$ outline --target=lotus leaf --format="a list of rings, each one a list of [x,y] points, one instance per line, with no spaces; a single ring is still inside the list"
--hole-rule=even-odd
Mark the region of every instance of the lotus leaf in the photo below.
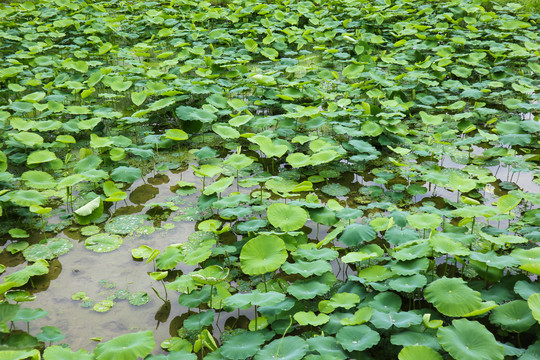
[[[37,276],[47,274],[49,271],[49,265],[47,261],[43,260],[37,260],[34,264],[27,266],[24,268],[9,275],[4,278],[5,283],[12,283],[11,287],[16,286],[21,286],[27,283],[32,276]]]
[[[125,235],[130,234],[143,224],[146,218],[146,215],[120,215],[110,220],[105,226],[105,230],[110,233],[114,234]]]
[[[527,331],[530,327],[536,323],[527,304],[527,302],[523,300],[515,300],[499,306],[500,307],[495,308],[490,316],[490,322],[499,325],[504,329],[508,331],[521,332]]]
[[[211,325],[214,321],[215,313],[212,309],[208,311],[204,311],[194,315],[192,315],[185,320],[183,325],[187,330],[198,331],[205,327]]]
[[[114,250],[120,247],[123,242],[122,238],[118,235],[109,234],[105,233],[102,233],[91,236],[85,240],[85,247],[95,252],[101,253],[104,252],[109,252]]]
[[[329,271],[332,271],[331,265],[327,261],[321,260],[317,260],[310,262],[306,262],[298,259],[295,263],[286,263],[282,265],[282,270],[289,274],[299,274],[306,278],[312,275],[321,275]]]
[[[442,360],[443,358],[439,353],[432,349],[426,346],[422,345],[410,345],[403,348],[398,355],[398,360],[414,360],[418,359],[433,360]]]
[[[370,348],[374,346],[379,342],[380,338],[379,334],[375,331],[365,325],[357,325],[353,326],[347,326],[342,328],[337,332],[336,337],[337,341],[345,350],[350,351],[362,351]]]
[[[330,288],[330,286],[326,284],[321,282],[319,278],[310,278],[312,279],[301,280],[297,280],[291,285],[287,288],[287,292],[292,295],[299,300],[312,299],[318,296],[324,295]]]
[[[49,260],[66,253],[72,248],[73,244],[68,239],[60,238],[47,239],[46,243],[35,244],[30,246],[23,251],[23,254],[26,260],[30,262],[35,262],[40,259]]]
[[[342,242],[346,245],[351,247],[360,245],[362,243],[370,241],[375,239],[376,235],[375,231],[371,225],[362,225],[355,224],[346,226],[343,232],[339,239]]]
[[[532,313],[532,315],[540,324],[540,293],[535,293],[530,296],[527,301],[529,307]]]
[[[427,279],[424,275],[418,274],[410,276],[403,276],[396,279],[390,280],[389,283],[390,288],[397,291],[410,293],[416,289],[424,287],[427,283]]]
[[[278,203],[274,203],[268,207],[267,213],[268,217],[268,220],[273,226],[278,227],[287,232],[297,230],[304,226],[306,222],[308,217],[308,213],[303,209],[301,207]]]
[[[243,333],[237,336],[231,338],[225,342],[220,349],[223,356],[228,359],[235,360],[241,360],[246,359],[255,355],[259,350],[261,345],[265,343],[266,339],[261,333],[257,332],[250,332],[246,333]]]
[[[256,360],[272,359],[281,360],[299,360],[303,358],[307,352],[308,346],[306,342],[301,338],[297,336],[288,336],[283,338],[274,340],[257,353],[254,358]]]
[[[393,326],[400,328],[407,328],[413,325],[418,325],[422,323],[422,316],[419,315],[412,312],[382,312],[374,309],[370,322],[376,327],[382,329],[388,329]]]
[[[71,349],[56,345],[45,348],[43,355],[43,359],[46,360],[91,360],[94,358],[92,354],[88,354],[86,351],[81,349],[74,353]]]
[[[111,173],[111,177],[114,181],[132,183],[139,179],[142,175],[141,169],[137,168],[124,166],[121,166],[114,169]]]
[[[155,343],[152,332],[150,331],[146,331],[142,332],[134,333],[119,336],[107,342],[98,344],[94,352],[96,356],[96,360],[135,360],[139,358],[144,357],[150,353],[154,349]]]
[[[294,315],[294,319],[301,325],[304,326],[308,325],[315,326],[319,326],[324,324],[329,321],[329,316],[325,314],[320,313],[322,314],[315,315],[315,313],[311,312],[304,312],[300,311],[302,312],[298,312]]]
[[[482,307],[480,294],[467,286],[465,281],[460,278],[448,278],[444,277],[429,284],[425,290],[425,297],[427,301],[433,304],[438,311],[447,316],[458,317],[464,316]]]
[[[39,308],[35,309],[27,308],[21,308],[13,318],[12,321],[16,322],[17,321],[29,322],[43,317],[47,315],[48,315],[49,312]]]
[[[25,182],[27,186],[38,189],[49,189],[54,187],[55,183],[54,179],[50,174],[40,171],[27,171],[21,175],[21,179]]]
[[[526,300],[532,295],[535,293],[540,293],[540,283],[532,283],[522,280],[516,282],[514,288],[514,292],[519,295],[525,300]]]
[[[41,193],[35,190],[18,190],[9,193],[10,200],[15,204],[21,206],[43,205],[45,203],[46,199]]]
[[[478,359],[486,360],[497,359],[503,360],[504,356],[504,348],[496,341],[494,337],[483,325],[476,321],[470,321],[466,319],[453,320],[451,326],[439,328],[437,334],[439,342],[444,349],[449,352],[452,357],[459,359],[469,360]]]

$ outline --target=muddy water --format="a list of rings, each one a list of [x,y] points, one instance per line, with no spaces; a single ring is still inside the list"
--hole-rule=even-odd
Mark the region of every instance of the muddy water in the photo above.
[[[37,299],[25,306],[49,310],[48,316],[32,322],[30,332],[34,335],[40,332],[40,327],[50,325],[58,327],[67,338],[62,341],[74,349],[82,348],[90,351],[99,343],[92,338],[101,338],[106,341],[122,334],[145,330],[152,330],[157,344],[172,336],[176,336],[188,309],[178,305],[178,293],[169,290],[170,312],[154,292],[154,287],[164,299],[166,294],[162,284],[151,279],[147,274],[155,270],[153,265],[132,259],[131,250],[143,244],[162,251],[169,245],[187,241],[188,235],[195,231],[195,222],[181,221],[177,222],[170,220],[179,212],[173,212],[166,223],[174,224],[174,228],[169,230],[158,229],[165,222],[156,222],[157,230],[153,234],[127,236],[120,248],[109,253],[94,253],[84,247],[84,238],[78,231],[70,228],[57,236],[70,238],[74,245],[68,253],[51,262],[49,275],[41,278],[34,283]],[[116,203],[108,210],[113,215],[144,213],[153,210],[143,205],[154,202],[161,203],[176,195],[172,190],[179,180],[197,183],[199,192],[182,198],[185,202],[180,209],[195,203],[202,187],[202,181],[189,169],[182,172],[153,173],[134,183],[127,191],[129,195],[125,202]],[[82,306],[82,302],[70,299],[73,293],[83,291],[94,303],[106,299],[120,289],[132,292],[145,291],[152,300],[143,306],[130,305],[127,300],[115,300],[115,304],[109,312],[99,313]],[[457,193],[431,187],[426,194],[416,196],[412,201],[418,203],[424,199],[445,198],[455,201]],[[540,186],[534,183],[532,173],[522,173],[518,179],[515,175],[513,180],[523,191],[540,192]],[[315,223],[308,221],[305,229],[310,239],[323,239],[330,227],[319,225],[318,237]],[[11,273],[24,267],[24,258],[19,254],[3,262],[8,268],[6,273]],[[493,167],[489,168],[499,181],[508,181],[511,175],[507,167]],[[238,315],[234,314],[222,314],[214,329],[215,337],[223,329],[227,320]],[[351,181],[359,184],[343,184],[356,189],[359,185],[379,185],[353,174]],[[333,263],[333,268],[339,279],[345,280],[351,269],[347,267],[342,268]],[[445,157],[441,165],[447,168],[464,168],[449,157]],[[351,196],[340,198],[343,205],[355,206]],[[196,267],[184,267],[174,275],[192,271]],[[222,196],[238,189],[234,183]],[[253,317],[253,312],[249,310],[240,312],[249,318]],[[501,195],[484,193],[489,200]],[[239,192],[250,193],[252,189],[239,188]],[[17,328],[26,329],[26,324],[18,323]],[[212,181],[206,179],[207,186]],[[153,225],[151,221],[144,225]]]

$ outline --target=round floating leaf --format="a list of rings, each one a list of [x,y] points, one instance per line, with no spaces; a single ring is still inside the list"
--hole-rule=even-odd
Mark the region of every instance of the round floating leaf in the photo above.
[[[321,275],[329,271],[332,271],[332,268],[329,262],[322,260],[318,260],[310,262],[306,262],[298,259],[295,263],[287,263],[283,264],[282,269],[285,273],[290,274],[299,274],[306,278],[313,275]]]
[[[128,300],[131,305],[140,306],[145,304],[151,301],[151,299],[147,293],[142,291],[137,291],[139,292],[132,293],[129,295]]]
[[[360,245],[361,243],[370,241],[375,239],[376,235],[375,231],[371,225],[365,225],[353,224],[346,227],[343,232],[339,239],[342,242],[346,245],[351,247]]]
[[[433,282],[426,287],[425,292],[425,297],[427,301],[433,304],[438,311],[447,316],[460,317],[470,313],[481,308],[482,304],[480,293],[468,287],[463,279],[459,278],[448,278],[444,277]]]
[[[39,192],[34,190],[18,190],[9,193],[10,200],[17,205],[22,206],[43,205],[47,199]]]
[[[508,331],[521,332],[527,331],[530,327],[536,323],[527,304],[527,302],[523,300],[516,300],[499,306],[494,309],[490,316],[490,322],[499,325],[504,329]]]
[[[410,345],[403,348],[398,355],[398,360],[416,360],[420,359],[425,360],[442,360],[443,358],[439,353],[432,349],[426,346],[420,345]]]
[[[339,345],[334,337],[328,337],[318,336],[307,339],[307,342],[309,346],[309,350],[319,353],[322,359],[326,359],[343,360],[347,359],[348,357],[343,350],[343,348]]]
[[[422,214],[408,215],[407,220],[411,227],[417,229],[435,229],[441,224],[442,220],[441,216],[435,214],[431,214],[426,213]]]
[[[530,309],[532,313],[532,315],[540,324],[540,293],[535,293],[528,298],[527,302]]]
[[[291,285],[287,288],[287,292],[292,295],[299,300],[312,299],[318,296],[323,295],[329,291],[330,287],[326,283],[321,282],[320,278],[312,278],[305,280],[297,280]]]
[[[321,189],[321,191],[331,196],[335,196],[338,197],[347,195],[350,191],[351,190],[347,187],[339,184],[330,184],[323,186]]]
[[[311,311],[307,312],[300,311],[300,312],[295,313],[294,318],[300,325],[304,326],[308,325],[315,326],[319,326],[324,324],[328,322],[330,318],[328,315],[321,313],[317,315],[315,315],[315,313]]]
[[[141,169],[132,167],[120,166],[113,170],[110,175],[113,180],[119,182],[123,182],[132,183],[139,179],[142,175]]]
[[[114,234],[125,235],[130,234],[142,225],[146,219],[146,215],[139,214],[135,215],[121,215],[114,218],[109,221],[105,226],[106,231]]]
[[[165,137],[169,139],[171,139],[177,141],[187,140],[188,139],[188,135],[185,131],[177,129],[170,129],[165,133]]]
[[[89,354],[84,350],[81,349],[74,353],[71,349],[60,346],[54,345],[55,346],[50,346],[46,348],[43,354],[43,359],[46,360],[93,360],[94,358],[93,354]]]
[[[49,189],[53,188],[56,184],[54,178],[49,174],[42,171],[27,171],[21,175],[21,179],[24,181],[27,186],[37,189]]]
[[[437,336],[440,344],[453,358],[461,360],[503,360],[504,356],[504,347],[498,343],[492,333],[487,330],[483,325],[476,321],[470,321],[466,319],[461,319],[452,321],[452,326],[438,328]]]
[[[214,322],[215,313],[212,309],[208,311],[204,311],[188,317],[183,323],[183,327],[191,331],[199,331],[206,327],[210,325]]]
[[[275,235],[260,235],[248,241],[242,248],[240,256],[241,266],[242,271],[248,275],[258,275],[274,271],[280,267],[286,260],[288,255],[285,248],[285,244],[282,239]]]
[[[39,150],[31,153],[30,154],[27,159],[27,164],[29,165],[45,163],[50,162],[57,159],[56,155],[52,152],[47,150]]]
[[[284,231],[294,231],[302,228],[308,219],[308,215],[307,211],[298,206],[289,205],[280,203],[273,203],[268,207],[267,212],[268,220],[273,226],[278,227]]]
[[[80,231],[82,236],[90,236],[99,233],[100,229],[98,226],[94,225],[92,225],[88,226],[82,227]]]
[[[147,355],[154,349],[155,343],[152,331],[145,331],[143,332],[133,333],[120,336],[107,342],[98,344],[94,352],[96,356],[96,360],[134,360],[145,357]]]
[[[427,279],[424,275],[416,274],[417,275],[401,277],[391,280],[389,283],[390,288],[397,291],[410,293],[416,289],[425,286],[427,283]]]
[[[380,339],[380,335],[375,331],[366,325],[357,325],[355,326],[347,326],[342,328],[337,332],[336,337],[337,342],[347,351],[362,351],[368,349],[372,347],[378,343]]]
[[[266,340],[264,334],[257,332],[247,332],[232,337],[224,343],[221,347],[221,354],[226,358],[232,360],[242,360],[254,356],[259,350],[261,345],[265,343]]]
[[[101,253],[104,252],[109,252],[114,250],[120,247],[123,242],[122,238],[118,235],[115,235],[104,233],[100,234],[97,234],[90,237],[85,240],[85,247],[95,252]]]
[[[307,343],[301,338],[297,336],[287,336],[287,337],[276,339],[266,346],[255,355],[255,360],[265,360],[269,359],[282,360],[298,360],[303,359],[308,349]]]

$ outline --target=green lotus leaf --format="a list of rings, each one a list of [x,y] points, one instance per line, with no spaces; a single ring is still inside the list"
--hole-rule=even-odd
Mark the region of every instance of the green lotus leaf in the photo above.
[[[438,340],[444,350],[448,351],[453,358],[467,360],[493,360],[498,359],[502,360],[504,357],[504,347],[497,342],[492,333],[487,330],[483,325],[476,321],[470,321],[466,319],[453,320],[451,326],[439,328],[437,334]]]
[[[237,230],[245,233],[250,232],[254,232],[260,229],[265,227],[268,223],[268,221],[259,219],[254,219],[256,220],[252,220],[245,222],[239,223],[237,226]]]
[[[231,177],[224,177],[208,186],[206,188],[203,192],[203,194],[208,196],[216,193],[220,193],[224,191],[230,186],[231,186],[235,179],[232,175]]]
[[[146,219],[146,215],[142,214],[136,215],[121,215],[114,218],[107,222],[105,226],[106,231],[113,234],[126,235],[130,234],[142,225]]]
[[[420,111],[419,113],[421,117],[422,122],[427,125],[431,125],[436,126],[441,124],[443,120],[443,116],[441,115],[430,115],[423,111]]]
[[[195,272],[191,272],[189,275],[198,283],[205,285],[215,285],[223,281],[228,277],[229,273],[229,269],[216,265],[212,265],[200,270]]]
[[[440,233],[430,236],[429,242],[432,247],[434,251],[444,254],[448,254],[456,256],[468,256],[471,252],[469,249],[459,242],[452,240]]]
[[[85,246],[86,248],[99,253],[112,251],[120,247],[123,242],[122,238],[118,235],[115,235],[104,233],[100,234],[97,234],[90,237],[85,240]]]
[[[11,321],[15,321],[13,322],[19,321],[28,322],[47,316],[49,312],[44,310],[40,308],[35,309],[27,308],[21,308],[13,318]]]
[[[240,137],[240,133],[236,130],[235,129],[225,125],[214,124],[213,123],[212,130],[222,138],[225,139],[235,139],[239,137]]]
[[[499,269],[503,269],[506,267],[510,267],[519,265],[519,261],[513,257],[504,255],[499,256],[493,251],[486,252],[488,253],[472,252],[470,255],[470,259],[474,260],[481,263],[481,264],[489,267],[493,267]]]
[[[99,156],[95,155],[90,155],[78,161],[74,168],[75,173],[82,174],[86,173],[88,171],[96,169],[103,161]]]
[[[306,166],[311,165],[311,157],[302,153],[294,153],[287,156],[286,161],[294,168],[298,168]]]
[[[380,339],[380,335],[375,331],[370,328],[366,325],[358,325],[354,326],[347,326],[342,328],[337,332],[336,337],[337,342],[347,351],[362,351],[370,348],[374,346],[378,343]]]
[[[39,360],[41,356],[39,351],[35,349],[31,349],[33,350],[0,350],[0,360],[29,360],[27,359],[35,360]]]
[[[460,217],[490,217],[495,215],[498,213],[494,207],[479,205],[475,206],[466,206],[458,209],[452,210],[452,215]]]
[[[128,298],[129,303],[132,305],[136,306],[140,306],[145,304],[151,301],[151,299],[147,293],[143,291],[139,291],[137,292],[131,293]]]
[[[229,124],[236,127],[243,125],[249,122],[254,117],[251,115],[239,115],[241,116],[236,116],[233,118],[229,120]]]
[[[226,298],[225,300],[225,304],[235,309],[239,308],[242,309],[247,309],[254,305],[257,306],[271,306],[279,304],[285,300],[285,295],[274,291],[270,291],[262,293],[258,290],[254,290],[249,293],[238,293]]]
[[[249,358],[253,356],[258,352],[260,348],[266,341],[266,340],[263,334],[258,332],[248,332],[232,337],[228,340],[224,342],[220,349],[221,349],[221,354],[226,358],[232,360],[243,360]]]
[[[27,163],[28,165],[39,164],[45,163],[53,161],[57,159],[56,155],[52,152],[47,150],[38,150],[29,154],[27,158]]]
[[[396,279],[390,280],[389,283],[390,288],[396,291],[411,293],[413,291],[418,288],[421,288],[427,284],[427,279],[424,275],[418,274],[410,276],[403,276]]]
[[[421,345],[410,345],[403,348],[398,355],[398,360],[415,360],[419,359],[432,360],[442,360],[443,358],[439,353],[429,347]]]
[[[341,197],[347,195],[350,191],[351,190],[347,187],[339,184],[330,184],[323,186],[321,189],[321,191],[327,194],[332,196]]]
[[[45,203],[46,199],[41,193],[35,190],[18,190],[9,193],[10,200],[15,204],[21,206],[43,205]]]
[[[89,353],[82,349],[78,350],[77,352],[73,352],[71,349],[56,345],[54,345],[46,348],[43,354],[43,359],[46,360],[90,360],[94,359],[93,354],[89,354]]]
[[[168,246],[156,259],[156,265],[158,269],[163,270],[169,270],[175,268],[178,264],[184,260],[184,254],[177,248],[173,246]]]
[[[516,282],[514,288],[514,292],[520,296],[525,300],[526,300],[532,295],[535,293],[540,293],[540,283],[534,283],[528,282],[524,280],[521,280]]]
[[[64,254],[68,252],[73,246],[72,242],[67,239],[63,238],[50,238],[45,243],[35,244],[30,246],[23,251],[23,254],[26,260],[30,262],[35,262],[41,259],[51,260],[56,257]]]
[[[425,290],[425,297],[427,301],[433,304],[438,311],[447,316],[458,317],[464,316],[482,307],[481,294],[467,286],[465,281],[460,278],[448,278],[444,277],[429,284]]]
[[[16,241],[18,242],[13,242],[9,244],[6,248],[6,251],[10,252],[11,254],[15,254],[22,251],[28,247],[29,246],[28,242],[24,241]]]
[[[341,319],[341,324],[344,325],[350,326],[351,325],[360,325],[370,320],[373,314],[373,310],[369,307],[363,307],[359,309],[358,309],[351,318],[347,318]]]
[[[27,291],[17,290],[12,290],[14,291],[9,291],[6,293],[4,295],[7,299],[18,303],[23,302],[28,302],[36,300],[36,296],[32,294]]]
[[[191,167],[196,175],[200,177],[213,177],[221,173],[223,169],[221,167],[213,165],[203,165],[199,167],[201,168],[197,168],[192,165]]]
[[[147,97],[147,93],[143,91],[143,92],[136,93],[136,92],[131,93],[131,99],[134,105],[139,106],[143,104]]]
[[[243,154],[234,154],[230,156],[223,162],[226,165],[233,166],[235,169],[240,170],[252,164],[254,161],[252,158],[247,156]]]
[[[110,174],[112,179],[117,182],[123,182],[132,183],[139,179],[142,175],[142,170],[138,168],[123,166],[121,166],[114,169]]]
[[[497,201],[497,208],[501,214],[510,212],[512,210],[521,202],[522,198],[523,197],[512,195],[513,194],[508,194],[500,197]]]
[[[424,257],[432,253],[432,248],[430,245],[429,241],[423,240],[418,240],[414,241],[411,241],[394,248],[394,251],[392,255],[396,260],[404,261],[416,259]]]
[[[360,245],[361,243],[368,242],[375,239],[376,235],[375,231],[371,225],[365,225],[353,224],[346,227],[340,237],[339,240],[349,247],[356,246]]]
[[[205,286],[200,290],[196,290],[192,291],[188,294],[181,294],[178,299],[178,303],[182,306],[186,306],[190,308],[199,306],[202,303],[208,302],[211,297],[211,289],[209,286]],[[188,290],[192,285],[188,285],[188,286],[182,290]],[[195,286],[194,282],[192,286]]]
[[[66,335],[63,335],[59,329],[53,326],[46,326],[41,328],[42,332],[36,335],[36,337],[39,341],[46,342],[48,341],[52,343],[53,342],[59,341],[64,339]]]
[[[99,208],[102,203],[100,198],[102,197],[98,196],[96,197],[85,205],[74,211],[75,214],[84,217],[88,216],[94,213],[95,210]],[[100,213],[100,215],[98,217],[102,215]]]
[[[21,286],[27,283],[32,276],[37,276],[47,274],[49,271],[49,265],[47,261],[43,260],[37,260],[34,264],[26,266],[26,267],[9,275],[4,278],[4,283],[11,283],[15,286]]]
[[[468,192],[476,188],[477,182],[476,180],[463,177],[454,172],[450,175],[449,179],[449,183],[448,185],[455,190],[462,191],[460,192],[464,193]]]
[[[489,318],[491,323],[501,326],[504,330],[516,332],[522,332],[527,331],[530,327],[536,323],[528,306],[526,301],[522,300],[515,300],[502,305],[494,309]]]
[[[383,266],[378,265],[374,265],[360,270],[358,272],[358,278],[364,279],[368,282],[373,282],[382,281],[387,279],[393,276],[393,272],[389,269]]]
[[[255,355],[254,360],[261,360],[272,359],[281,360],[298,360],[303,359],[308,350],[308,346],[304,339],[297,336],[288,336],[273,341],[267,345]]]
[[[412,260],[404,261],[399,261],[390,263],[389,266],[392,270],[392,272],[398,275],[404,276],[408,276],[418,274],[427,271],[429,264],[429,259],[425,258],[421,258]]]
[[[287,288],[287,292],[293,296],[297,299],[301,300],[312,299],[318,296],[323,295],[329,291],[330,287],[326,284],[321,282],[319,278],[312,278],[304,280],[297,280],[291,285]]]
[[[407,328],[413,325],[418,325],[422,323],[422,316],[418,314],[411,312],[382,312],[374,309],[370,322],[376,327],[382,329],[388,329],[394,326],[398,328]]]
[[[286,263],[282,265],[282,269],[285,273],[290,274],[299,274],[306,278],[313,275],[321,275],[327,272],[332,270],[330,263],[326,261],[322,260],[317,260],[310,262],[306,262],[298,259],[295,263]]]
[[[310,163],[315,166],[323,164],[328,163],[339,157],[339,153],[333,150],[323,150],[325,151],[321,151],[314,154],[310,157]]]
[[[199,121],[205,123],[211,123],[217,119],[216,115],[210,112],[203,109],[200,109],[188,106],[180,106],[176,108],[176,114],[180,119],[188,121]]]
[[[305,210],[298,206],[294,206],[280,203],[273,203],[268,207],[267,212],[268,220],[274,227],[278,227],[284,231],[294,231],[299,229],[303,227],[306,222],[308,218],[308,214]]]
[[[530,296],[527,301],[529,307],[532,313],[532,315],[540,324],[540,293],[535,293]]]
[[[339,254],[337,251],[329,248],[324,248],[318,249],[308,244],[305,245],[300,245],[292,254],[295,258],[299,257],[308,261],[323,260],[327,261],[331,261],[337,258]]]
[[[319,326],[324,324],[328,322],[329,320],[329,316],[321,313],[317,315],[311,311],[307,312],[300,311],[300,312],[295,313],[294,318],[300,325],[304,326],[308,325],[315,326]]]
[[[404,331],[399,333],[391,335],[391,343],[394,345],[404,346],[417,345],[421,344],[430,348],[437,351],[441,348],[435,336],[431,334],[421,332],[409,331]]]
[[[188,135],[185,131],[177,129],[170,129],[165,133],[165,137],[172,140],[179,141],[186,140],[188,139]]]
[[[13,135],[14,139],[19,142],[27,146],[32,147],[36,145],[42,145],[43,143],[43,137],[35,133],[25,132],[20,132]]]
[[[313,337],[306,340],[309,346],[309,351],[316,352],[320,355],[322,359],[327,359],[344,360],[348,358],[348,357],[343,350],[343,348],[339,345],[334,337],[322,336],[316,336],[318,337]]]
[[[422,214],[408,215],[407,220],[411,227],[418,229],[430,229],[435,230],[442,222],[442,217],[436,214],[431,214],[426,213]]]
[[[57,183],[56,188],[59,189],[63,189],[71,187],[85,180],[86,178],[84,175],[80,174],[73,174],[63,178]]]
[[[354,293],[348,293],[345,292],[341,293],[337,293],[332,296],[329,300],[329,305],[330,305],[334,308],[342,307],[346,309],[349,309],[356,305],[356,304],[360,302],[360,296]]]
[[[94,352],[96,356],[96,360],[134,360],[145,357],[147,355],[154,349],[155,343],[152,331],[146,331],[142,332],[134,333],[119,336],[107,342],[98,344]]]
[[[242,248],[240,255],[241,268],[244,273],[248,275],[258,275],[277,270],[286,260],[288,255],[285,248],[285,244],[282,239],[275,235],[260,235],[248,241]]]

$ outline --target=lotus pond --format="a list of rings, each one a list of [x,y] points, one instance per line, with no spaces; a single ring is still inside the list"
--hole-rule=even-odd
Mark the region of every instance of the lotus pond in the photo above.
[[[271,359],[540,359],[540,189],[539,152],[540,16],[533,7],[476,0],[444,1],[361,0],[256,2],[251,0],[195,1],[125,1],[41,0],[0,4],[0,282],[0,360]]]

